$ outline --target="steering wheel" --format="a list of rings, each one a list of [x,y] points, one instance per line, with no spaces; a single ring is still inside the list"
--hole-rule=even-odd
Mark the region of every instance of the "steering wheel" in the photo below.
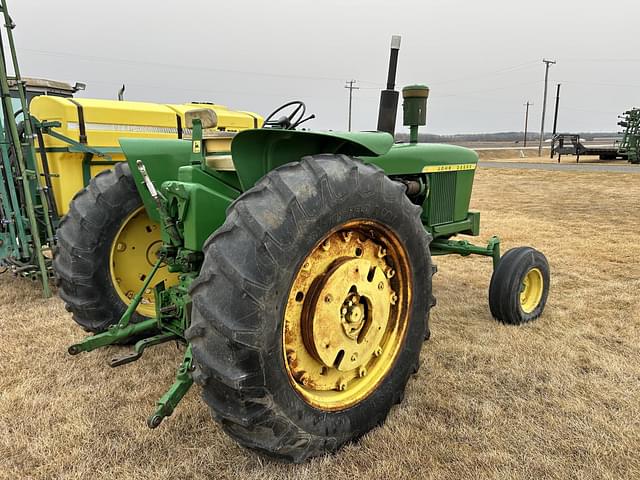
[[[267,116],[263,123],[263,127],[269,127],[287,129],[292,129],[301,123],[306,111],[306,105],[301,101],[296,100],[287,103],[279,107]],[[278,114],[291,107],[291,113],[287,115],[283,115],[276,119],[275,118]]]

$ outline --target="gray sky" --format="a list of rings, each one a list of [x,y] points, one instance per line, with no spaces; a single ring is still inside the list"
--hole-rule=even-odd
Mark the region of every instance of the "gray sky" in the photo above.
[[[543,83],[543,56],[559,62],[551,67],[547,122],[550,131],[556,83],[562,82],[559,129],[565,131],[616,130],[617,115],[629,107],[640,106],[640,2],[628,0],[590,1],[581,0],[524,2],[513,0],[456,1],[304,0],[169,1],[124,0],[10,0],[8,4],[17,27],[14,31],[23,75],[88,83],[84,97],[114,98],[121,83],[127,84],[126,99],[166,103],[205,100],[264,114],[290,99],[302,99],[317,117],[309,126],[320,129],[346,129],[347,99],[346,80],[355,79],[362,89],[354,92],[353,129],[375,129],[379,91],[385,82],[391,34],[402,34],[397,86],[423,82],[431,87],[426,131],[434,133],[449,133],[523,130],[525,100],[533,101],[530,118],[531,130],[539,130]]]

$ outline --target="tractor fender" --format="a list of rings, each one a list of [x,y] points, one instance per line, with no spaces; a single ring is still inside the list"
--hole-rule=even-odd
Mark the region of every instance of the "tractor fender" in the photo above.
[[[260,179],[270,171],[284,164],[297,161],[306,156],[325,153],[358,156],[376,157],[387,153],[393,144],[393,138],[390,134],[383,132],[318,132],[274,129],[254,129],[240,132],[234,138],[231,146],[233,162],[243,191],[249,189]]]
[[[150,218],[160,223],[160,216],[157,207],[144,183],[136,163],[138,159],[142,161],[151,180],[158,189],[166,181],[178,179],[178,171],[182,166],[191,165],[191,142],[177,139],[120,138],[119,142],[127,161],[144,205]]]

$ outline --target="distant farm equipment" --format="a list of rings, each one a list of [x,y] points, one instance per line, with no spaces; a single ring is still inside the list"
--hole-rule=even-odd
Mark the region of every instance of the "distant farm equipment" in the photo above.
[[[582,156],[597,156],[602,160],[627,159],[626,155],[620,153],[618,145],[613,142],[609,145],[590,145],[585,143],[579,134],[556,134],[552,140],[552,156],[558,154],[557,161],[560,163],[562,155],[575,155],[577,164]]]
[[[623,119],[617,124],[623,128],[621,140],[614,140],[610,144],[598,145],[586,144],[579,134],[575,134],[563,133],[554,135],[552,142],[552,147],[551,156],[558,154],[557,161],[560,163],[562,155],[575,155],[577,164],[582,156],[597,156],[602,160],[628,160],[631,164],[636,164],[640,163],[640,152],[639,148],[640,130],[640,109],[634,108],[625,112],[619,118]]]
[[[625,155],[630,163],[636,164],[640,164],[640,108],[634,108],[627,111],[619,118],[623,119],[617,124],[624,128],[623,135],[618,151]]]

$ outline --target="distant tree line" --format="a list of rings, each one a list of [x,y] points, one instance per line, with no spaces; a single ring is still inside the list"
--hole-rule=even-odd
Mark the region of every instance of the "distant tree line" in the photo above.
[[[426,143],[453,143],[476,142],[499,142],[522,143],[524,136],[524,132],[499,132],[495,133],[456,134],[448,135],[441,135],[425,133],[419,134],[419,141]],[[610,138],[620,136],[615,132],[559,132],[566,133],[579,134],[582,139],[589,141],[599,138]],[[401,142],[409,142],[409,135],[406,133],[395,133],[396,141]],[[527,135],[527,142],[535,142],[539,140],[539,133],[529,132]],[[551,133],[545,133],[545,139],[551,138]]]

